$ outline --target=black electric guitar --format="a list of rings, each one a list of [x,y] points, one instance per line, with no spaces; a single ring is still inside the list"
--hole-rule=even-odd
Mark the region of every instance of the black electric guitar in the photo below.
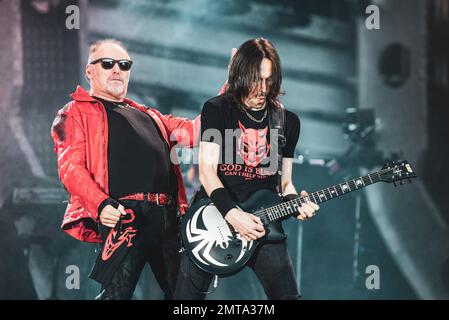
[[[248,241],[241,237],[223,217],[211,201],[207,198],[199,200],[191,206],[183,218],[181,233],[184,246],[188,254],[197,266],[209,273],[219,275],[229,275],[241,269],[251,257],[258,244],[267,240],[281,240],[285,236],[269,223],[287,218],[297,213],[298,207],[307,200],[318,204],[381,181],[396,184],[396,181],[403,185],[405,180],[411,181],[416,175],[407,161],[397,161],[386,165],[379,171],[354,179],[311,193],[306,197],[302,197],[283,203],[279,195],[268,189],[260,190],[251,195],[249,199],[243,203],[238,204],[238,207],[261,218],[266,230],[266,235],[260,239]]]

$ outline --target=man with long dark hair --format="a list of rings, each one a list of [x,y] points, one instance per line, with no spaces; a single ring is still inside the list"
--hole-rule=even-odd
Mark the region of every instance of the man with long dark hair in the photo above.
[[[202,187],[196,198],[209,197],[215,206],[237,233],[247,241],[259,239],[265,235],[266,231],[260,218],[237,208],[236,204],[245,201],[258,190],[267,189],[281,193],[286,201],[299,196],[292,182],[292,160],[300,131],[300,122],[297,115],[284,109],[279,100],[282,80],[280,59],[273,45],[266,39],[260,38],[249,40],[242,44],[234,56],[229,69],[227,88],[223,94],[207,101],[202,110],[201,138],[199,157],[199,175]],[[268,299],[299,299],[299,294],[285,238],[280,241],[263,243],[248,262],[262,284]],[[186,254],[182,258],[175,293],[175,299],[204,299],[213,276],[197,267]],[[319,207],[314,203],[308,201],[298,209],[298,219],[303,220],[314,216]],[[282,131],[283,143],[277,142],[278,135],[270,120],[276,112],[282,112],[284,121],[279,127]],[[282,144],[281,152],[279,155],[272,146]],[[280,158],[282,162],[282,175],[277,165]],[[282,226],[279,221],[277,227],[283,233]],[[235,133],[228,140],[229,130]],[[307,196],[307,192],[303,191],[301,196]]]

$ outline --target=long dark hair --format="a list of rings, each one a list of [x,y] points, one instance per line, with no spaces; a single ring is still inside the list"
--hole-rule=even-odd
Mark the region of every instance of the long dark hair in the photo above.
[[[228,76],[228,86],[225,92],[226,96],[241,106],[244,104],[244,99],[248,97],[260,77],[260,66],[264,58],[269,59],[272,63],[272,80],[267,92],[266,98],[270,105],[276,108],[280,107],[280,103],[278,99],[280,95],[285,94],[281,90],[282,76],[280,59],[274,46],[267,40],[263,38],[257,38],[248,40],[242,44],[232,59]]]

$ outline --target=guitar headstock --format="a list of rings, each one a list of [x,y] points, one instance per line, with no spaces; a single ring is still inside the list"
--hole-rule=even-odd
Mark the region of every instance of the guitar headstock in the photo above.
[[[405,179],[410,183],[412,178],[416,178],[418,176],[414,172],[410,163],[404,159],[400,161],[393,161],[385,164],[382,168],[378,173],[379,173],[380,178],[383,182],[392,183],[396,186],[396,182],[399,182],[401,185],[405,183]]]

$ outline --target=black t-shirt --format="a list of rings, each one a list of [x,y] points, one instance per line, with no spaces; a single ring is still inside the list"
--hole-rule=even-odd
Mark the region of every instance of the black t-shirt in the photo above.
[[[109,193],[111,198],[117,198],[134,193],[147,192],[157,192],[174,193],[173,175],[171,165],[168,145],[165,141],[157,125],[150,116],[126,104],[108,101],[95,97],[105,105],[108,121],[108,155]]]
[[[254,192],[261,189],[268,189],[275,190],[277,182],[277,152],[275,152],[275,145],[271,143],[268,116],[265,110],[254,111],[247,109],[245,113],[235,104],[230,102],[224,94],[209,100],[204,104],[201,115],[201,141],[216,143],[220,145],[220,159],[217,169],[217,175],[235,202],[243,202]],[[300,134],[300,120],[296,114],[285,110],[285,121],[284,134],[286,138],[286,144],[282,151],[283,158],[294,158],[294,151]],[[214,137],[214,133],[220,133],[221,137]],[[205,191],[203,187],[201,192],[204,196]],[[233,136],[228,140],[226,136]]]

